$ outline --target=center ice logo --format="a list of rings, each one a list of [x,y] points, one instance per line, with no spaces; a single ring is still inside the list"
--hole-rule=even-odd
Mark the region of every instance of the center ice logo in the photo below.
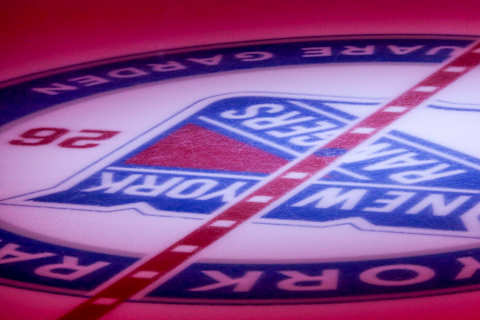
[[[341,99],[312,99],[264,96],[236,96],[217,100],[202,106],[160,131],[151,139],[132,150],[116,156],[108,165],[77,181],[70,188],[41,194],[28,199],[38,204],[45,203],[66,204],[74,208],[91,209],[96,211],[135,210],[143,214],[178,216],[186,214],[201,217],[209,214],[226,203],[233,201],[241,194],[289,162],[307,153],[311,148],[321,146],[339,135],[363,115],[355,112],[355,108],[374,109],[378,102]],[[344,157],[340,166],[332,169],[327,176],[309,185],[263,216],[263,222],[290,224],[296,222],[318,225],[342,222],[349,223],[363,230],[403,231],[423,233],[428,232],[446,234],[475,234],[480,209],[478,191],[480,161],[471,157],[400,131],[391,131],[376,140]]]

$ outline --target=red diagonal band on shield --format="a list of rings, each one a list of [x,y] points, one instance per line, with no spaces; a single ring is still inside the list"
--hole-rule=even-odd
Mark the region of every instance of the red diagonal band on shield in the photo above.
[[[126,274],[63,316],[62,320],[98,319],[173,270],[205,248],[215,242],[277,200],[303,183],[321,170],[325,170],[328,166],[379,131],[394,122],[441,90],[450,85],[480,63],[480,44],[476,42],[463,53],[445,64],[432,74],[342,134],[326,145],[319,148],[314,152],[296,161],[294,165],[288,165],[280,169],[274,179],[253,191],[249,192],[225,208],[213,218],[167,248],[142,263],[134,267]]]

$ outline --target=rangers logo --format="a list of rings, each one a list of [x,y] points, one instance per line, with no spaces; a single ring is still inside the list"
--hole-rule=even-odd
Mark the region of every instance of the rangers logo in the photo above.
[[[150,132],[142,144],[128,144],[128,149],[107,166],[91,170],[92,174],[85,178],[68,180],[73,186],[67,189],[61,185],[54,192],[50,190],[29,194],[22,199],[31,204],[53,206],[69,204],[69,208],[89,209],[93,211],[134,210],[141,214],[172,216],[188,214],[208,215],[224,204],[232,202],[241,194],[283,166],[314,148],[325,144],[347,130],[349,125],[379,105],[377,101],[334,100],[326,98],[314,100],[289,96],[263,96],[256,92],[256,96],[238,95],[208,99],[192,106],[188,116],[179,121],[175,117],[168,125],[163,123]],[[360,229],[398,232],[444,234],[476,237],[479,207],[478,191],[475,187],[480,181],[479,160],[398,130],[391,130],[345,157],[339,166],[263,216],[262,223],[284,223],[315,222],[319,226],[333,222],[351,223]],[[435,112],[437,118],[448,117],[456,108],[449,107],[447,112]],[[438,109],[437,104],[426,107]]]
[[[5,108],[2,112],[4,151],[2,210],[0,274],[2,284],[86,296],[86,302],[72,311],[71,316],[103,314],[127,299],[146,302],[258,304],[320,302],[390,298],[477,289],[480,278],[480,250],[475,243],[480,237],[480,152],[475,142],[480,105],[471,87],[480,57],[476,37],[374,36],[321,39],[297,39],[182,50],[123,59],[106,64],[92,65],[6,86],[0,93]]]

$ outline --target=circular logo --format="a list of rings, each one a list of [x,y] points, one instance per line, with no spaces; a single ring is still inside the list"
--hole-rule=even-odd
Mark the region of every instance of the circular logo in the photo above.
[[[0,90],[1,112],[0,281],[3,285],[87,297],[78,310],[110,310],[124,301],[225,304],[319,303],[393,298],[476,290],[480,279],[480,151],[477,140],[480,106],[476,80],[479,76],[480,48],[476,37],[428,36],[360,36],[292,39],[229,44],[150,53],[66,68],[7,83]]]

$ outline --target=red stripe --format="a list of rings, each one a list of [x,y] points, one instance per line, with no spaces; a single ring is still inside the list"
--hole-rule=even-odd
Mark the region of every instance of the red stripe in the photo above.
[[[394,100],[389,103],[388,106],[403,106],[411,108],[413,108],[417,106],[430,97],[430,94],[421,92],[408,91],[398,97]]]
[[[263,186],[232,204],[214,218],[136,268],[65,315],[61,319],[66,320],[89,319],[98,319],[181,264],[201,250],[207,247],[278,199],[294,189],[307,180],[317,172],[326,168],[333,162],[344,155],[323,157],[312,154],[299,162],[285,172]],[[338,148],[350,150],[369,138],[379,130],[384,128],[453,82],[480,63],[480,53],[475,53],[474,50],[480,50],[480,44],[474,46],[407,91],[396,98],[349,130],[318,150],[334,148]],[[147,279],[131,277],[140,271],[152,271],[159,272],[156,276]],[[232,220],[236,222],[230,227],[214,227],[209,224],[220,220]],[[300,179],[282,178],[289,172],[309,173]],[[463,72],[447,72],[443,70],[449,66],[466,67]],[[408,107],[404,112],[385,112],[388,107]],[[426,92],[417,90],[420,86],[438,87]],[[195,246],[182,248],[179,252],[174,250],[179,246]],[[190,248],[195,248],[190,252],[185,252]],[[104,304],[95,304],[96,300]]]

